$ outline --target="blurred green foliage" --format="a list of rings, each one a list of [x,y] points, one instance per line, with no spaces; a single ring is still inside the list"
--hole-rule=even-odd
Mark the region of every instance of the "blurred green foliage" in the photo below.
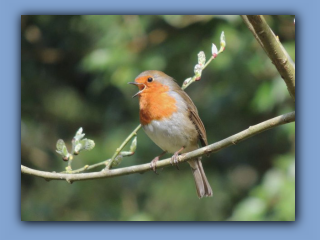
[[[92,151],[81,153],[73,162],[73,169],[102,161],[111,157],[115,150],[139,123],[138,110],[138,99],[130,98],[138,89],[128,85],[140,72],[150,69],[160,70],[175,78],[181,86],[184,79],[193,76],[193,69],[197,61],[197,53],[203,49],[209,59],[212,41],[219,46],[220,31],[225,31],[227,46],[225,51],[204,70],[201,81],[194,83],[186,91],[194,101],[207,130],[209,143],[223,139],[262,121],[294,110],[294,105],[279,74],[239,16],[22,16],[21,23],[21,163],[32,168],[48,171],[63,171],[67,165],[55,151],[56,140],[63,138],[70,149],[72,136],[82,126],[87,137],[94,140],[96,145]],[[189,166],[182,163],[178,172],[175,168],[166,168],[157,175],[152,172],[84,182],[76,182],[71,185],[64,181],[47,182],[40,178],[21,175],[21,219],[27,221],[83,221],[172,220],[182,221],[227,220],[240,221],[251,220],[291,221],[295,219],[295,124],[291,123],[268,131],[204,158],[203,164],[214,193],[212,198],[198,200]],[[295,33],[292,16],[266,16],[267,21],[292,58],[295,59]],[[119,167],[129,166],[149,162],[161,151],[143,132],[139,131],[136,155],[124,159]]]

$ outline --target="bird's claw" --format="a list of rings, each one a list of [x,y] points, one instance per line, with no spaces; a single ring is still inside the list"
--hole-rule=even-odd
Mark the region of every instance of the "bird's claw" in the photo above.
[[[172,157],[170,162],[173,167],[175,165],[177,169],[178,170],[179,170],[179,166],[178,165],[179,161],[178,158],[178,154],[174,154]]]
[[[154,172],[155,174],[159,175],[157,171],[156,170],[156,163],[159,159],[160,158],[157,158],[153,159],[150,163],[150,167]]]

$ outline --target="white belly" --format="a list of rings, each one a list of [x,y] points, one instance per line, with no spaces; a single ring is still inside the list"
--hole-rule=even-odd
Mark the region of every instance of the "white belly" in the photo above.
[[[194,125],[189,118],[181,113],[174,113],[170,118],[159,120],[153,120],[150,124],[142,126],[146,133],[154,143],[160,147],[163,151],[167,151],[169,153],[173,153],[177,151],[183,147],[185,147],[184,152],[188,152],[194,150],[198,148],[198,133]]]

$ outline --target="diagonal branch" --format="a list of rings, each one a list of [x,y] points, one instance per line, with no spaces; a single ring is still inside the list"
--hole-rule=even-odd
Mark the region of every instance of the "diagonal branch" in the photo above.
[[[283,47],[279,40],[272,31],[262,15],[243,15],[242,17],[245,23],[254,36],[265,51],[276,67],[281,76],[284,80],[287,86],[289,93],[295,102],[295,66],[290,57],[286,51]]]
[[[237,143],[262,132],[287,123],[294,122],[295,120],[295,112],[291,112],[265,121],[253,126],[251,126],[247,129],[220,141],[185,154],[179,156],[179,161],[184,162],[199,156],[210,153],[219,151],[229,146],[237,144]],[[70,183],[75,181],[90,180],[90,179],[107,178],[131,174],[136,173],[142,173],[151,170],[149,163],[139,165],[109,170],[104,170],[100,172],[88,173],[69,174],[49,172],[41,171],[32,169],[21,165],[21,173],[36,176],[43,178],[47,180],[65,180]],[[171,166],[170,158],[156,162],[158,167],[164,167]]]

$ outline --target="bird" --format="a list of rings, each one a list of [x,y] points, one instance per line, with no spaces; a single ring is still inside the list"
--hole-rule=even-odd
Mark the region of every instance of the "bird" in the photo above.
[[[173,153],[170,164],[178,166],[178,157],[180,153],[190,152],[199,148],[199,142],[203,147],[208,145],[205,127],[200,118],[196,106],[184,90],[178,85],[174,79],[163,72],[156,70],[148,70],[141,73],[136,77],[134,82],[128,82],[136,86],[140,89],[133,97],[139,96],[139,104],[140,110],[139,112],[141,125],[148,137],[159,147],[163,150],[163,153],[153,159],[150,164],[150,168],[156,173],[156,162],[166,153]],[[212,190],[204,171],[201,160],[201,156],[188,161],[192,171],[196,186],[197,194],[199,198],[212,196]]]

